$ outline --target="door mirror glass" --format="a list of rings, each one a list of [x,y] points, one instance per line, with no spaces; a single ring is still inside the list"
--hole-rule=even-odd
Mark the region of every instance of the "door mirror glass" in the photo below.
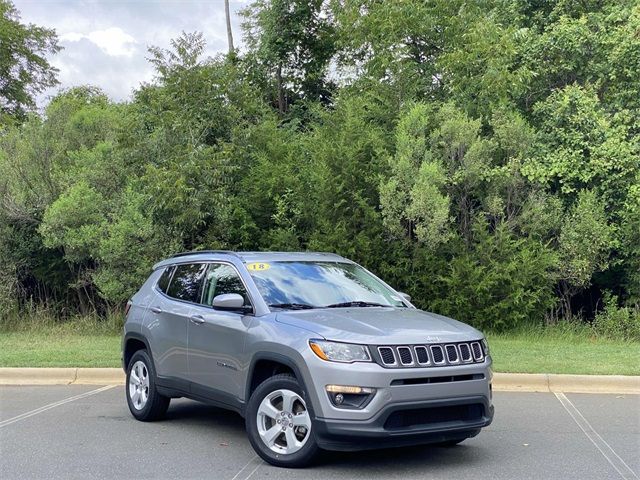
[[[212,306],[214,309],[227,310],[240,310],[244,308],[244,299],[241,295],[234,293],[230,293],[226,294],[222,294],[218,295],[213,298]]]

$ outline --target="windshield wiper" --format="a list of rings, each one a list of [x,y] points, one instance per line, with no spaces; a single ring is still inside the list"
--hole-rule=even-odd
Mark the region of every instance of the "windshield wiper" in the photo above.
[[[332,304],[326,306],[323,308],[332,308],[353,307],[387,307],[390,305],[384,305],[379,303],[362,301],[351,301],[347,302],[344,302]]]
[[[301,303],[280,303],[278,304],[269,304],[268,307],[279,308],[289,309],[296,310],[311,309],[318,308],[312,305]]]

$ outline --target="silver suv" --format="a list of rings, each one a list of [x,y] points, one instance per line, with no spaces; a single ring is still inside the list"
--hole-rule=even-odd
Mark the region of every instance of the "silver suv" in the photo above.
[[[251,445],[264,460],[277,466],[294,467],[307,465],[320,450],[353,450],[427,443],[451,446],[476,435],[492,421],[491,362],[486,341],[479,331],[458,321],[416,309],[405,294],[399,293],[362,267],[338,255],[322,253],[288,253],[206,251],[180,254],[156,264],[148,280],[129,302],[123,340],[123,366],[126,372],[126,399],[132,415],[143,422],[158,419],[166,412],[171,398],[186,397],[234,410],[244,417]]]

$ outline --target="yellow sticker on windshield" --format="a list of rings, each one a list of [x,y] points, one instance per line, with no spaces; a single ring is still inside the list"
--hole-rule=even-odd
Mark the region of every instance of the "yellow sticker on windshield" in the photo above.
[[[270,269],[270,264],[266,263],[258,262],[253,262],[255,263],[251,263],[247,264],[247,269],[251,271],[264,271]]]

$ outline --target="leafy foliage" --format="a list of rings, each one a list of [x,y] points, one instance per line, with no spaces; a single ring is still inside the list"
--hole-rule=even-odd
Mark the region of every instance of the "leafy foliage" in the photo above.
[[[180,250],[210,248],[336,251],[361,263],[413,297],[417,305],[492,330],[506,330],[583,316],[599,334],[635,338],[640,296],[640,86],[638,82],[640,6],[635,2],[423,1],[381,2],[366,0],[320,1],[257,0],[245,11],[245,50],[216,58],[201,58],[205,45],[202,34],[184,32],[168,49],[150,48],[156,79],[139,87],[130,103],[114,103],[96,88],[87,86],[58,93],[42,115],[25,116],[19,111],[7,111],[15,121],[0,134],[0,310],[18,312],[39,304],[64,316],[90,312],[104,315],[125,302],[158,259]],[[47,43],[34,46],[35,55],[56,39],[41,29]]]
[[[18,11],[10,0],[0,0],[0,126],[13,120],[20,120],[24,118],[25,114],[35,106],[34,96],[46,88],[57,84],[56,77],[57,70],[49,64],[46,55],[55,53],[60,50],[54,30],[32,25],[25,25],[21,23]]]

